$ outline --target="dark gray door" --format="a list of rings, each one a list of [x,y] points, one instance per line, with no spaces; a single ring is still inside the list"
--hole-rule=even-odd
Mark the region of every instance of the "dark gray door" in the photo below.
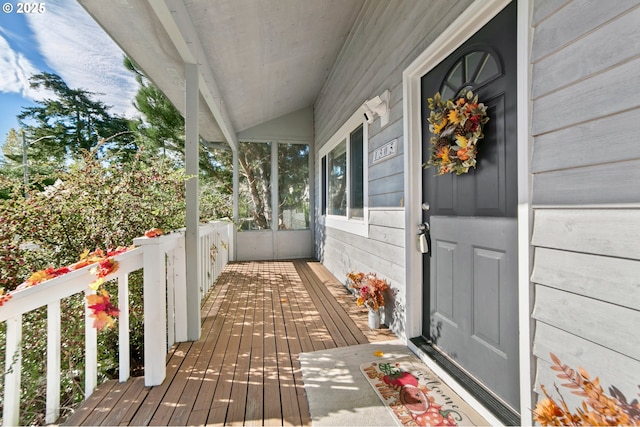
[[[423,219],[430,224],[433,254],[424,258],[424,300],[423,334],[436,349],[453,361],[491,392],[518,412],[519,405],[517,255],[517,221],[516,56],[516,10],[513,2],[455,52],[422,78],[423,120],[423,161],[427,161],[431,147],[428,120],[429,112],[426,99],[439,91],[444,99],[452,98],[464,89],[472,89],[486,106],[490,120],[484,127],[485,138],[478,142],[477,168],[462,175],[449,174],[435,177],[435,167],[423,172],[423,200],[430,206]]]

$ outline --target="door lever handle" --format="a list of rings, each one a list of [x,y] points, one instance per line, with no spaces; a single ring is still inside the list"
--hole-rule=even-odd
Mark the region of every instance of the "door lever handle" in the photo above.
[[[421,253],[425,254],[429,254],[431,257],[431,245],[430,228],[428,223],[426,221],[418,226],[420,231],[418,235],[418,248]]]

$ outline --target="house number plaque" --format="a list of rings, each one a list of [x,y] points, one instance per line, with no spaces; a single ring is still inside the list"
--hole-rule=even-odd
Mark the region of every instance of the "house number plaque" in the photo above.
[[[376,163],[396,154],[397,144],[397,138],[391,141],[376,149],[373,153],[373,163]]]

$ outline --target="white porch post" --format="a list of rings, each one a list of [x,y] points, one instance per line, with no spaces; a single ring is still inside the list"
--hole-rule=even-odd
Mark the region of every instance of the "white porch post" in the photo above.
[[[279,227],[279,191],[278,184],[279,180],[278,175],[278,142],[273,141],[271,147],[271,201],[272,209],[271,216],[272,214],[271,227],[274,232],[278,231]],[[274,253],[276,252],[274,246]]]
[[[195,341],[200,338],[200,292],[199,273],[200,269],[199,244],[199,187],[198,183],[199,165],[199,132],[198,125],[199,103],[199,73],[197,64],[185,63],[186,94],[185,135],[185,167],[187,175],[191,177],[186,181],[186,231],[185,235],[187,312],[187,340]]]
[[[232,147],[233,161],[232,159],[233,165],[232,164],[233,172],[233,222],[237,225],[239,218],[239,207],[238,209],[239,201],[239,172],[238,149]]]
[[[229,252],[230,260],[237,260],[237,254],[236,235],[237,231],[236,227],[239,222],[239,174],[238,145],[237,141],[235,145],[231,144],[232,152],[232,169],[233,173],[232,184],[233,185],[232,208],[233,221],[234,227],[230,228],[228,238],[230,243]]]

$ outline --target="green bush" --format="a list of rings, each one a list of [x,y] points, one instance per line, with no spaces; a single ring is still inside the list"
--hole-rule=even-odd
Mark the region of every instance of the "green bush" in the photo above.
[[[153,227],[169,230],[185,227],[185,173],[160,160],[148,163],[137,158],[130,163],[122,164],[88,154],[67,171],[59,173],[53,186],[47,186],[42,178],[34,177],[29,189],[25,189],[18,180],[0,176],[0,191],[11,196],[0,201],[0,288],[11,291],[28,277],[30,273],[52,266],[59,267],[74,263],[85,249],[104,249],[131,245],[133,239]],[[46,308],[27,313],[23,318],[23,357],[21,415],[20,424],[44,424],[46,377]],[[62,340],[61,405],[64,412],[83,399],[84,381],[84,301],[81,294],[62,300]],[[130,326],[132,374],[140,373],[143,354],[142,275],[137,272],[130,275]],[[117,328],[99,332],[99,380],[117,377],[118,359]],[[203,221],[231,215],[228,198],[215,194],[215,189],[207,187],[206,197],[200,202]],[[6,325],[1,323],[0,332],[0,363],[4,366]],[[106,284],[115,301],[117,293],[113,284]]]

